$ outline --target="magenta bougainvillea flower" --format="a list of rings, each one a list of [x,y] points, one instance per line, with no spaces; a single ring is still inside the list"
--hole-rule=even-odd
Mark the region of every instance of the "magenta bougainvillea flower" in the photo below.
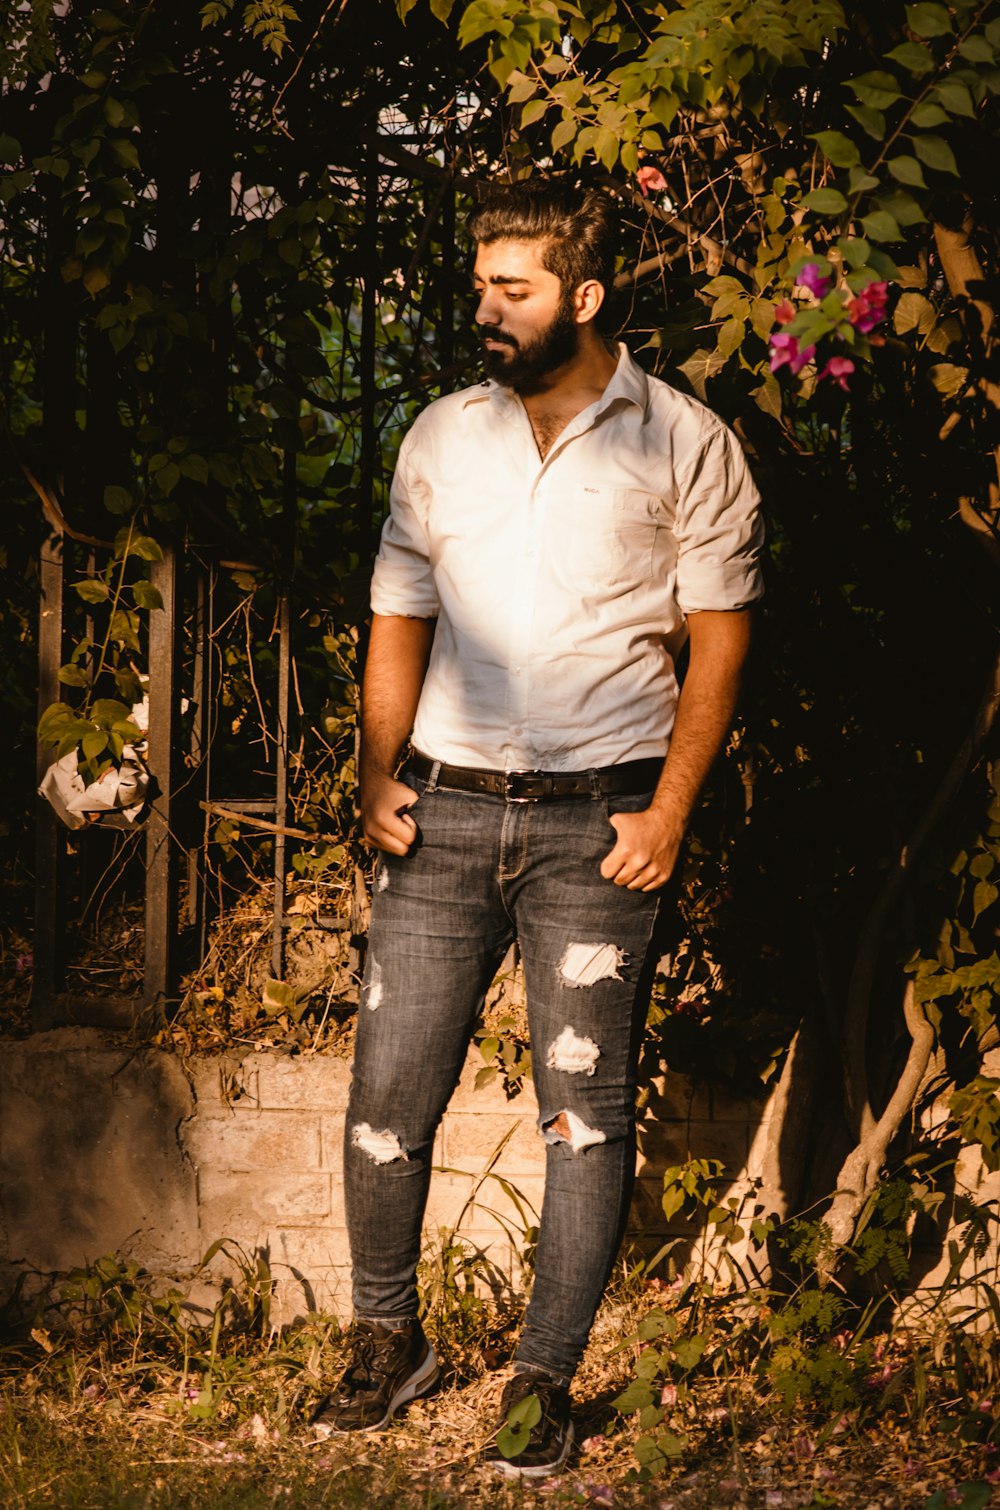
[[[888,286],[886,282],[870,282],[848,301],[846,307],[851,324],[862,333],[867,334],[885,318],[888,295]]]
[[[640,166],[636,174],[636,179],[641,192],[645,196],[666,191],[668,187],[666,179],[660,170],[652,164]]]
[[[855,370],[855,363],[847,357],[833,356],[826,364],[818,375],[818,381],[828,378],[846,392],[849,391],[848,379]]]
[[[800,348],[798,338],[788,333],[780,332],[771,336],[770,341],[771,350],[769,359],[771,371],[776,372],[783,366],[787,364],[793,374],[797,374],[801,369],[815,355],[815,344]]]
[[[806,263],[799,272],[796,277],[797,284],[806,288],[818,299],[822,299],[829,290],[832,281],[820,272],[818,265],[814,263]]]

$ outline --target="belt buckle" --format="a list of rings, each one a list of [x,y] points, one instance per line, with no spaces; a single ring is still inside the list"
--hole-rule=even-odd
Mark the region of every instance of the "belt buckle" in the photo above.
[[[504,775],[504,796],[507,801],[513,803],[523,803],[537,801],[543,797],[546,780],[541,771],[537,768],[506,771]],[[514,784],[533,781],[537,783],[537,791],[517,791]]]

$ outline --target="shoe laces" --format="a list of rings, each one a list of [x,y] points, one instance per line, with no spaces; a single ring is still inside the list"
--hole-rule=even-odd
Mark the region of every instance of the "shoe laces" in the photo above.
[[[353,1333],[349,1362],[342,1381],[352,1389],[373,1389],[378,1387],[379,1375],[386,1371],[395,1350],[396,1332],[391,1330],[383,1337],[359,1328]]]

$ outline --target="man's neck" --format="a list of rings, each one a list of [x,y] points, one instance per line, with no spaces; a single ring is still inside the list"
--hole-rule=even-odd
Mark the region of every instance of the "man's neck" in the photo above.
[[[519,395],[530,420],[540,458],[544,460],[562,433],[584,409],[600,400],[617,367],[617,359],[599,337],[581,342],[580,348],[571,361],[556,369],[528,391],[520,391]]]
[[[571,408],[578,412],[602,396],[617,367],[618,356],[609,349],[607,342],[589,330],[581,339],[578,351],[570,360],[538,380],[527,389],[517,390],[529,414],[537,410],[561,413]]]

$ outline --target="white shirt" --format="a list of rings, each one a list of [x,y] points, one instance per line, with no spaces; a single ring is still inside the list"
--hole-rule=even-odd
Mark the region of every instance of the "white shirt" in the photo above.
[[[401,447],[372,585],[374,613],[439,619],[412,736],[415,748],[443,762],[494,769],[582,770],[666,753],[678,695],[674,661],[691,611],[740,609],[761,595],[759,497],[736,437],[707,407],[643,372],[622,345],[618,366],[601,399],[576,416],[541,460],[527,413],[515,393],[490,381],[436,400],[416,419]]]

